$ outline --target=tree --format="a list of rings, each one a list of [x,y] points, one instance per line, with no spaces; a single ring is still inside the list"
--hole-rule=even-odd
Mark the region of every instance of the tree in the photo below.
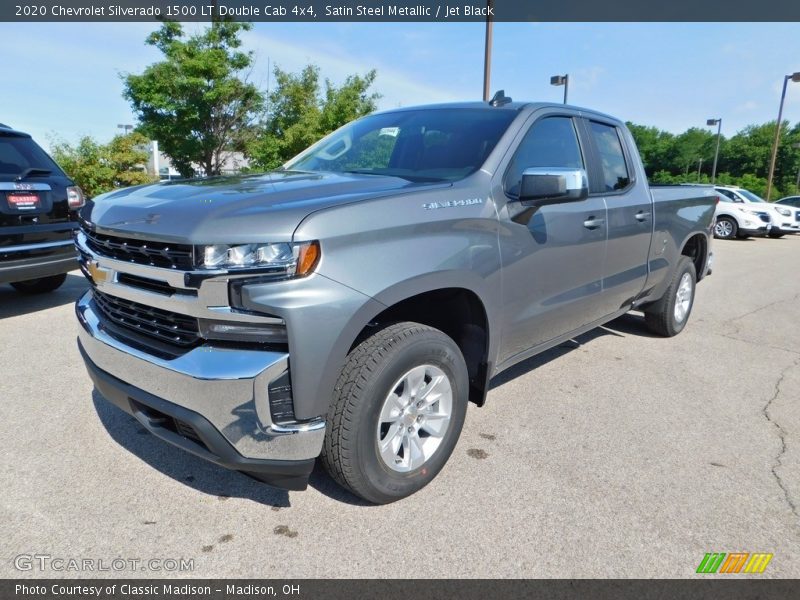
[[[240,32],[251,28],[251,24],[216,20],[202,32],[186,38],[180,23],[166,22],[146,39],[146,43],[159,49],[166,59],[149,66],[140,75],[128,74],[123,76],[124,92],[140,122],[140,131],[158,141],[161,149],[170,158],[175,167],[184,177],[193,175],[195,163],[200,165],[207,175],[219,175],[226,151],[243,147],[249,129],[263,108],[263,96],[256,86],[247,81],[247,71],[252,65],[252,53],[240,51]]]
[[[653,183],[682,183],[691,182],[710,183],[716,135],[712,132],[693,127],[682,134],[676,135],[651,127],[628,123],[629,128],[637,144],[648,176]],[[730,138],[721,140],[716,183],[724,185],[737,185],[763,196],[766,189],[768,169],[775,132],[776,121],[763,124],[747,126]],[[778,151],[773,186],[775,198],[795,192],[798,171],[800,167],[800,122],[793,127],[785,121],[782,125],[781,141]],[[695,174],[700,157],[703,161],[700,175]]]
[[[76,146],[61,140],[55,141],[52,146],[52,156],[69,176],[80,186],[87,196],[92,197],[117,188],[148,183],[154,179],[144,170],[149,157],[147,147],[149,140],[137,131],[127,135],[119,135],[114,137],[108,145],[101,145],[89,136],[82,137]]]
[[[368,92],[376,77],[374,69],[363,76],[350,75],[339,88],[325,79],[325,93],[321,93],[318,67],[309,64],[298,74],[287,73],[276,66],[274,72],[276,87],[269,97],[269,109],[265,123],[247,148],[254,168],[271,169],[277,167],[332,131],[350,121],[375,111],[380,94]]]

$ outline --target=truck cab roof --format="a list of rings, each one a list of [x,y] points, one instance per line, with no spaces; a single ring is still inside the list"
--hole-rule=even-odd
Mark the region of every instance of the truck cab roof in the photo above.
[[[570,112],[588,116],[593,116],[617,123],[622,123],[619,119],[610,115],[586,108],[568,104],[552,102],[512,101],[502,104],[494,105],[489,102],[472,101],[470,102],[455,102],[417,105],[384,110],[374,114],[390,113],[403,111],[426,110],[482,109],[489,111],[503,111],[530,112],[545,108],[558,109],[565,109]]]

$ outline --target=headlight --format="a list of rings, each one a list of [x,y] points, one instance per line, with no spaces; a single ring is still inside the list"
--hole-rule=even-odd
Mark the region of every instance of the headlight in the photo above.
[[[318,263],[321,254],[319,243],[315,241],[293,244],[287,243],[226,245],[220,244],[196,246],[195,254],[197,268],[211,270],[263,270],[268,273],[290,277],[304,276],[312,272]]]
[[[780,215],[785,216],[791,216],[791,212],[788,208],[778,207],[776,206],[775,208]]]

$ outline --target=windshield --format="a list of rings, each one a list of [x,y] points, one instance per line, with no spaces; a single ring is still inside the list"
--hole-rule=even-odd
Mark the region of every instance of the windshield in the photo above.
[[[765,203],[766,201],[760,197],[749,191],[744,189],[739,189],[737,192],[746,198],[751,202],[756,203]]]
[[[51,174],[64,175],[54,162],[31,138],[14,135],[0,135],[0,178],[10,180],[26,173],[28,178],[32,178],[44,176]]]
[[[460,179],[479,169],[518,113],[510,110],[476,109],[422,109],[371,115],[344,126],[286,164],[284,168],[288,170],[315,171],[395,176],[412,181],[452,181]]]

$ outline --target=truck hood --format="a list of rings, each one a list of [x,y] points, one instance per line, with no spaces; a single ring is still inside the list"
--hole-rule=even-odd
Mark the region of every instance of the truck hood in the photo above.
[[[162,240],[177,243],[247,243],[259,241],[289,241],[300,222],[310,213],[341,204],[450,185],[439,183],[413,183],[400,178],[370,175],[287,171],[279,171],[260,175],[230,176],[161,183],[123,189],[99,196],[88,203],[81,217],[99,232],[144,239]]]

